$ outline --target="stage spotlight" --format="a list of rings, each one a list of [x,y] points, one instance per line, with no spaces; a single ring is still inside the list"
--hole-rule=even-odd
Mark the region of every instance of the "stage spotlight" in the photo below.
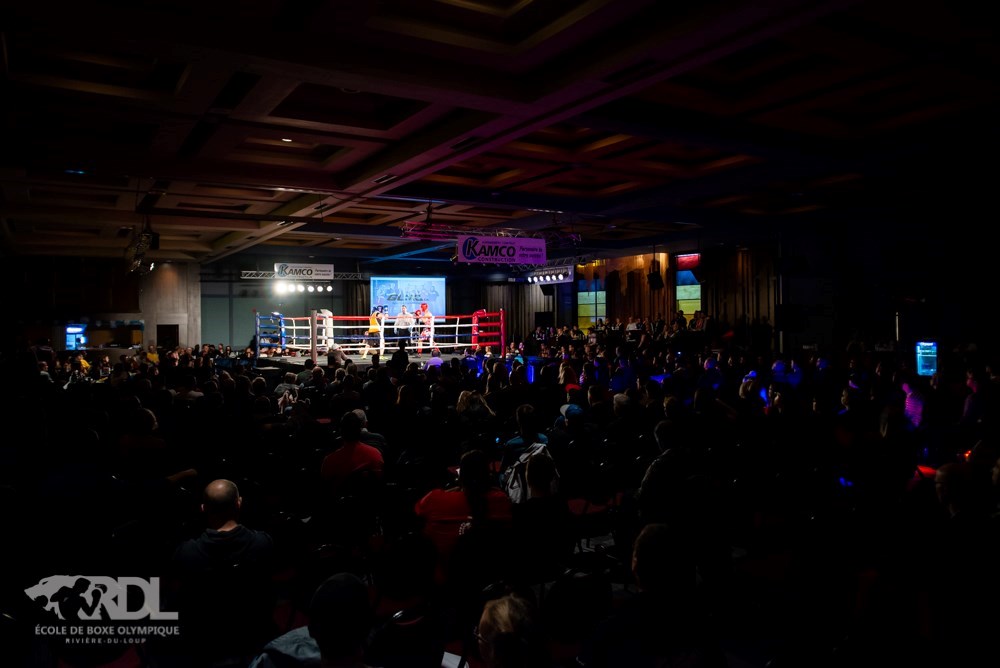
[[[559,280],[563,280],[564,278],[564,274],[561,273],[557,275],[557,279]]]
[[[288,290],[288,286],[284,281],[280,281],[274,284],[274,289],[276,293],[281,294],[285,294]]]
[[[315,291],[315,290],[314,286],[310,285],[307,287],[307,291],[310,292],[310,293]]]
[[[296,286],[296,290],[299,292],[304,292],[305,290],[305,286],[301,284],[297,284]]]
[[[333,287],[332,285],[328,285],[326,288],[327,292],[331,292],[333,291]]]

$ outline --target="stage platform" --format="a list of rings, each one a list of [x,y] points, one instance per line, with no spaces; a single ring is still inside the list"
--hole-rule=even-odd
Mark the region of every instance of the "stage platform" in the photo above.
[[[302,370],[306,361],[311,358],[307,356],[271,356],[259,358],[255,364],[247,367],[254,371],[266,375],[273,373],[283,373],[289,371],[298,372]],[[347,354],[346,358],[359,368],[365,370],[371,366],[372,360],[370,355],[364,357],[359,354]],[[409,360],[421,363],[431,357],[430,353],[425,350],[420,356],[409,350]],[[324,368],[328,367],[328,358],[325,354],[317,357],[317,365]],[[450,355],[443,351],[441,356],[448,363],[453,356],[461,359],[464,355],[458,354]],[[380,357],[380,364],[384,365],[390,359],[392,351],[388,351],[385,355]],[[227,368],[217,364],[217,368]]]
[[[284,373],[291,371],[297,373],[302,371],[308,356],[281,356],[260,358],[256,365],[248,366],[251,373],[265,377],[271,384],[277,384]],[[553,363],[553,359],[530,356],[525,359],[529,382],[534,382],[537,377],[542,366]],[[371,366],[371,356],[364,357],[357,355],[346,355],[358,369],[365,373]],[[423,363],[430,358],[430,354],[425,350],[422,355],[418,356],[411,352],[408,357],[411,362],[416,362],[423,368]],[[450,364],[452,356],[462,360],[465,356],[457,351],[453,354],[449,351],[442,351],[442,358],[445,364]],[[317,357],[317,365],[323,368],[328,368],[328,360],[326,355]],[[388,354],[380,358],[380,365],[384,366],[392,356]],[[482,365],[483,361],[481,358],[477,376],[483,372]],[[510,360],[507,361],[508,371],[513,366]]]

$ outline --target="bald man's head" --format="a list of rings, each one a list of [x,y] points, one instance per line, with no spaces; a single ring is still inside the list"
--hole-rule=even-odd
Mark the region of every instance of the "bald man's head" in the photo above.
[[[227,519],[235,519],[238,514],[241,502],[241,498],[236,484],[229,480],[223,479],[213,480],[205,487],[203,499],[203,511],[210,516]]]

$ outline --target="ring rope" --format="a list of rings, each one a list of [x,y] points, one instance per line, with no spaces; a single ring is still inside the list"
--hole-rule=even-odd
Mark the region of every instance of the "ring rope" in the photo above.
[[[397,344],[402,340],[412,343],[419,355],[425,345],[430,349],[447,350],[463,349],[471,346],[496,347],[501,353],[505,347],[505,311],[489,312],[482,310],[469,314],[435,316],[430,323],[404,322],[403,326],[396,328],[394,316],[379,320],[377,337],[369,333],[370,323],[369,316],[334,315],[324,308],[308,316],[290,317],[277,312],[267,314],[255,313],[256,354],[259,358],[261,350],[278,349],[308,352],[314,361],[336,347],[345,353],[366,356],[377,349],[380,356],[384,356],[387,342]]]

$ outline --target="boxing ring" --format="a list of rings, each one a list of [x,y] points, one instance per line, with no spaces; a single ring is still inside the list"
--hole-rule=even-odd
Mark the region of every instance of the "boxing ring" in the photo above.
[[[376,326],[372,325],[371,316],[335,315],[327,309],[312,311],[309,316],[290,317],[277,312],[255,314],[256,358],[277,356],[317,360],[336,348],[353,360],[364,359],[376,352],[382,357],[395,351],[402,339],[411,354],[429,354],[436,348],[444,358],[450,353],[460,357],[468,347],[485,348],[501,356],[505,350],[507,334],[504,309],[491,313],[483,309],[470,314],[428,316],[420,319],[407,318],[397,326],[396,317],[389,315],[376,319]]]

